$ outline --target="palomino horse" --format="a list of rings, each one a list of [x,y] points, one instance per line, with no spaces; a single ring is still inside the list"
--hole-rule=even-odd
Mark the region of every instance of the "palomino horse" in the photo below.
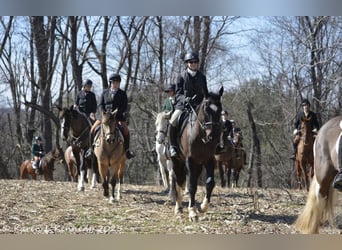
[[[89,118],[83,113],[76,109],[74,109],[72,105],[70,108],[63,108],[58,107],[59,111],[59,118],[61,122],[61,134],[64,140],[68,140],[72,147],[72,151],[75,158],[76,162],[78,177],[78,191],[84,191],[84,187],[85,173],[86,166],[92,167],[93,173],[91,187],[95,187],[96,183],[96,177],[97,171],[96,164],[93,164],[95,160],[93,153],[90,158],[85,158],[86,151],[90,146],[90,129],[92,124]]]
[[[334,225],[334,206],[336,199],[337,191],[333,188],[332,183],[339,169],[338,160],[342,155],[338,155],[339,148],[339,140],[341,136],[342,128],[341,124],[342,116],[333,118],[324,124],[319,131],[314,143],[314,175],[312,179],[306,203],[304,209],[295,222],[296,229],[303,233],[318,233],[319,226],[323,224],[327,219],[331,225]]]
[[[56,160],[63,160],[63,153],[62,149],[57,147],[43,156],[41,159],[41,170],[45,180],[48,181],[52,181],[53,179],[54,164]],[[36,181],[37,175],[32,166],[32,160],[25,160],[20,166],[20,179],[27,179],[30,174],[32,178],[32,179]]]
[[[313,129],[311,125],[311,118],[303,118],[301,122],[301,130],[299,131],[299,135],[300,139],[299,140],[295,162],[297,181],[298,185],[298,189],[302,189],[303,187],[307,190],[309,190],[309,176],[308,172],[310,171],[310,178],[312,178],[314,170],[313,169],[314,159],[313,152],[314,134],[312,131]]]
[[[157,117],[155,122],[156,132],[155,130],[156,138],[156,145],[155,143],[156,148],[157,158],[164,186],[166,191],[169,191],[170,189],[172,178],[172,172],[173,174],[172,166],[172,162],[168,154],[168,127],[169,123],[168,119],[165,118],[165,112],[161,112],[157,114]]]
[[[174,172],[175,172],[175,185],[171,185],[175,190],[176,199],[175,212],[177,214],[182,212],[182,190],[184,189],[186,182],[186,175],[189,174],[189,204],[188,208],[190,221],[198,221],[198,215],[195,202],[195,195],[197,191],[198,177],[200,176],[203,166],[205,166],[207,175],[206,184],[206,194],[198,210],[202,213],[206,212],[209,206],[212,191],[215,185],[214,176],[214,169],[215,161],[214,157],[216,146],[219,141],[221,127],[220,124],[220,115],[222,110],[221,97],[223,93],[223,87],[221,87],[219,93],[219,94],[210,93],[209,95],[205,95],[203,100],[199,106],[198,110],[194,110],[190,104],[192,110],[186,123],[184,130],[181,131],[181,135],[179,143],[179,157],[173,157],[172,159]]]
[[[241,130],[236,129],[233,134],[234,137],[231,143],[224,134],[224,148],[217,154],[215,154],[216,166],[219,170],[221,181],[221,186],[224,187],[227,181],[227,187],[231,186],[230,180],[233,173],[233,180],[232,187],[238,187],[238,182],[240,173],[244,165],[246,155],[244,151],[241,146],[242,144],[242,139]],[[225,180],[225,173],[227,178]]]
[[[115,198],[114,194],[116,185],[118,182],[117,195],[116,199],[119,200],[121,197],[121,186],[124,174],[126,161],[126,156],[124,148],[124,139],[118,127],[118,123],[116,119],[117,110],[111,112],[102,112],[102,117],[101,128],[94,142],[94,152],[97,158],[98,162],[99,171],[102,181],[102,185],[104,190],[103,195],[106,197],[108,197],[110,202],[114,202]],[[110,181],[112,188],[111,196],[109,197],[109,182]]]

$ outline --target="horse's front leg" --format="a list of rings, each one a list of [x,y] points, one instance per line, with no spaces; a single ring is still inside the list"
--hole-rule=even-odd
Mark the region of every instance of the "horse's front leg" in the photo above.
[[[213,190],[215,186],[214,175],[214,159],[213,159],[205,166],[206,168],[207,177],[206,182],[206,195],[201,204],[199,211],[202,213],[206,212],[208,210],[210,202],[211,195]]]
[[[189,171],[188,170],[189,176],[189,205],[188,209],[189,213],[189,220],[192,221],[198,221],[198,216],[196,208],[196,202],[195,197],[197,190],[197,188],[198,178],[201,172],[202,167],[199,165],[195,164],[192,160],[188,158],[186,162],[186,165]]]
[[[115,191],[116,183],[116,179],[113,175],[111,178],[110,184],[111,183],[112,190],[111,191],[111,195],[109,199],[110,204],[111,203],[114,203],[115,199]]]
[[[83,155],[83,149],[80,153],[75,155],[76,160],[78,168],[80,169],[79,173],[78,184],[78,191],[83,191],[85,190],[84,185],[85,171],[85,167]]]

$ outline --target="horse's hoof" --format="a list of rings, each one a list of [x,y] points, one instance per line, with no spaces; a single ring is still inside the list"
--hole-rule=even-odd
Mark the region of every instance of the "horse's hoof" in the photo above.
[[[190,209],[189,207],[189,221],[192,222],[197,222],[198,220],[198,216],[196,210],[196,208],[195,207],[191,207]]]
[[[78,191],[81,192],[85,191],[85,188],[83,187],[78,187]]]
[[[207,212],[207,211],[209,207],[209,203],[207,199],[205,199],[200,206],[199,211],[200,213],[204,213]]]
[[[115,202],[115,201],[114,197],[110,197],[109,199],[109,203],[112,204],[116,203]]]
[[[175,214],[182,214],[183,212],[183,208],[181,207],[179,208],[175,208]]]

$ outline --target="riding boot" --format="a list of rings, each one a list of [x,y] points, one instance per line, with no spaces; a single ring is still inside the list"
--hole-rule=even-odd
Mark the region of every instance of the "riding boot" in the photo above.
[[[135,155],[132,151],[129,150],[130,142],[130,135],[128,132],[127,134],[122,136],[124,136],[124,147],[126,154],[126,158],[128,159],[130,159],[136,156]]]
[[[334,188],[340,190],[338,191],[342,191],[342,135],[339,140],[338,155],[339,172],[338,173],[335,177],[335,178],[333,182],[333,186]]]
[[[39,162],[35,161],[33,162],[33,166],[32,166],[35,171],[35,174],[39,175],[40,174],[39,169]]]
[[[177,157],[178,153],[177,155],[177,127],[170,124],[169,129],[169,137],[170,147],[169,149],[170,157]]]

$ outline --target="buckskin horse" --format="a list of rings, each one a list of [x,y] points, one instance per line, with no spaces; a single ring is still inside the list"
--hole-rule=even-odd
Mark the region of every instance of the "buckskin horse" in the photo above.
[[[310,180],[314,174],[313,164],[314,165],[313,147],[314,141],[314,134],[312,131],[313,129],[311,125],[311,118],[303,118],[301,122],[301,129],[299,132],[299,142],[297,148],[297,152],[295,162],[298,189],[302,189],[304,187],[308,192],[310,184]],[[309,175],[310,173],[310,177],[309,179]]]
[[[103,191],[103,195],[109,198],[109,202],[115,202],[115,192],[116,184],[118,184],[117,190],[117,194],[116,199],[120,201],[121,195],[121,186],[125,170],[126,156],[124,146],[124,139],[118,127],[118,123],[115,117],[117,113],[117,109],[112,112],[102,112],[102,116],[101,127],[94,141],[94,152],[96,156],[98,163],[99,172],[102,180]],[[109,195],[109,182],[111,183],[112,189],[111,195]]]
[[[238,182],[240,173],[243,168],[246,156],[244,151],[241,146],[242,142],[242,138],[241,131],[237,127],[233,134],[233,140],[231,143],[227,138],[227,136],[224,132],[222,140],[224,140],[223,145],[224,143],[224,148],[215,154],[216,166],[219,170],[220,177],[221,181],[221,187],[225,187],[226,182],[228,187],[238,187]],[[233,179],[232,186],[230,181],[231,179],[231,175],[233,175]],[[226,174],[226,179],[225,177]]]
[[[64,140],[68,140],[72,147],[72,151],[76,161],[77,170],[78,174],[78,191],[84,191],[84,182],[86,179],[86,166],[91,167],[93,172],[92,177],[91,187],[95,187],[96,183],[97,166],[94,162],[94,153],[88,158],[85,157],[85,153],[90,146],[90,129],[92,124],[89,118],[83,113],[76,109],[74,109],[73,105],[69,108],[63,108],[57,107],[59,110],[59,118],[61,122],[61,134]]]
[[[294,227],[302,233],[308,233],[310,234],[319,232],[319,227],[327,220],[332,225],[334,225],[334,205],[337,197],[337,190],[333,188],[332,183],[339,169],[338,160],[342,155],[338,155],[339,148],[339,140],[341,136],[342,128],[342,116],[333,118],[324,124],[319,131],[314,143],[314,175],[312,179],[309,191],[304,209],[295,222]]]
[[[179,157],[172,157],[173,168],[175,173],[175,183],[172,187],[176,196],[175,213],[183,213],[182,202],[182,192],[186,183],[186,175],[189,174],[189,202],[188,209],[190,221],[198,221],[198,212],[203,213],[207,211],[209,207],[212,192],[215,185],[214,176],[214,157],[216,146],[219,141],[221,127],[220,124],[220,115],[222,110],[221,97],[223,93],[223,87],[221,87],[218,94],[212,93],[205,95],[203,100],[196,110],[190,105],[192,112],[190,112],[189,117],[184,129],[180,131],[179,146]],[[206,184],[206,194],[197,212],[195,197],[197,190],[198,179],[201,173],[203,166],[205,166],[207,175]]]
[[[44,175],[44,180],[48,181],[52,181],[53,179],[54,164],[56,160],[63,160],[63,152],[61,148],[57,147],[46,154],[41,158],[41,170],[43,177]],[[32,178],[34,180],[38,179],[37,178],[37,175],[34,170],[32,166],[32,160],[25,160],[20,166],[20,179],[27,179],[30,174]]]

